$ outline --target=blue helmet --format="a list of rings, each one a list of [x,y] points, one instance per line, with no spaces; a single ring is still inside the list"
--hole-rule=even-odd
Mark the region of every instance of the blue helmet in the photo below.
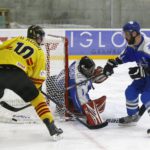
[[[140,24],[138,22],[134,21],[130,21],[123,26],[123,31],[130,31],[128,32],[137,31],[135,32],[140,33]]]

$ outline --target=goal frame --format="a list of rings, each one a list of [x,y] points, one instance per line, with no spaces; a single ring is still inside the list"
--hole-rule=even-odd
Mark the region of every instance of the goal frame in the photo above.
[[[47,35],[47,36],[56,38],[60,38],[64,41],[64,45],[62,46],[64,46],[65,60],[64,59],[65,63],[65,67],[64,65],[65,73],[65,89],[67,89],[69,85],[69,68],[68,70],[69,66],[69,60],[68,53],[69,55],[68,48],[68,42],[69,44],[67,37],[63,36],[56,35],[50,34]],[[49,51],[46,50],[47,55],[46,53],[46,55],[47,59],[46,57],[47,63],[47,70],[46,74],[47,72],[47,77],[49,76],[50,72],[50,66],[49,66],[51,62],[49,61],[52,61],[48,58],[50,58],[50,54]],[[68,90],[63,91],[65,92],[64,96],[66,97],[64,97],[65,101],[65,107],[67,108],[69,107],[68,100]],[[46,84],[46,88],[47,90],[47,86]],[[44,44],[46,44],[45,42]],[[45,46],[46,48],[46,45]],[[47,91],[46,92],[47,94]]]

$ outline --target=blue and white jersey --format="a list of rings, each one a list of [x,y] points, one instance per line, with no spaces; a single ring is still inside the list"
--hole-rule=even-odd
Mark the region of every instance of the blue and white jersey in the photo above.
[[[81,112],[82,112],[82,107],[80,106],[88,102],[89,100],[90,102],[90,98],[88,93],[89,91],[92,87],[92,81],[88,81],[84,83],[73,88],[69,90],[69,96],[71,97],[71,101],[73,102],[75,109],[76,109]],[[75,61],[70,65],[69,70],[69,86],[70,86],[85,80],[87,79],[84,75],[79,72],[78,69],[79,61]]]
[[[92,81],[90,80],[69,90],[68,93],[69,100],[72,101],[73,104],[75,108],[78,112],[82,112],[82,105],[90,101],[90,98],[88,93],[89,91],[92,87]],[[79,61],[74,61],[69,67],[69,86],[75,85],[75,84],[85,80],[88,79],[78,71],[78,69]],[[57,91],[61,90],[65,90],[65,74],[63,69],[59,74],[53,77],[54,78],[50,77],[49,80],[51,79],[50,84],[54,83],[51,89],[48,90],[51,92],[53,92],[53,89],[57,89]],[[58,99],[57,97],[56,99]],[[60,100],[60,97],[59,98]]]
[[[149,107],[150,105],[150,76],[148,75],[147,77],[141,78],[137,80],[133,80],[131,84],[129,85],[125,91],[126,100],[126,104],[127,112],[129,116],[134,115],[139,111],[138,108],[139,94],[141,94],[141,96],[140,98],[145,107]],[[142,66],[144,68],[150,68],[150,38],[144,37],[142,35],[142,39],[140,43],[136,47],[134,46],[127,46],[125,50],[120,54],[120,59],[121,59],[123,63],[132,62],[136,62],[138,66]]]
[[[142,67],[146,68],[150,67],[150,38],[144,36],[144,38],[142,35],[142,39],[140,43],[136,47],[134,46],[135,47],[131,46],[127,46],[125,50],[121,53],[119,57],[122,61],[123,63],[132,62],[136,62],[138,66],[144,66]]]

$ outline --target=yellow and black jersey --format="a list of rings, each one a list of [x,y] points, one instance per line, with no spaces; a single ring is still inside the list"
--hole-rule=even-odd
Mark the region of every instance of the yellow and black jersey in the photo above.
[[[41,86],[46,77],[46,73],[45,68],[46,70],[46,64],[44,52],[40,47],[34,40],[25,37],[19,36],[21,37],[16,37],[6,41],[2,44],[0,46],[0,64],[5,64],[14,65],[20,68],[21,69],[29,76],[36,86],[38,88]]]

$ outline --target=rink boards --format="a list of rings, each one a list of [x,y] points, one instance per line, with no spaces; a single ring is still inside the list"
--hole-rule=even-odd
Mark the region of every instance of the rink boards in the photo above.
[[[63,36],[67,37],[68,41],[69,60],[70,59],[78,59],[82,57],[80,56],[89,55],[91,58],[96,59],[104,59],[113,58],[120,54],[124,49],[126,45],[126,42],[123,37],[121,29],[43,29],[45,30],[47,35],[50,34],[56,35]],[[13,37],[20,36],[26,36],[27,29],[0,29],[0,42],[3,42],[8,39]],[[150,37],[150,29],[142,29],[142,34],[147,36]]]

